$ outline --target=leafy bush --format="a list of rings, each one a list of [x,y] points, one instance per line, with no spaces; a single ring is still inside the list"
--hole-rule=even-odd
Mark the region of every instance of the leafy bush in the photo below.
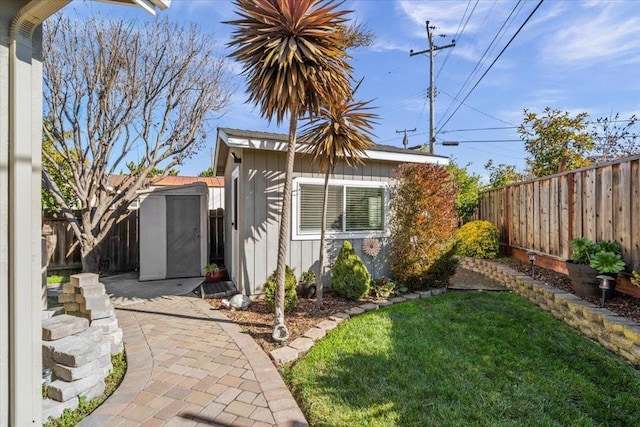
[[[499,231],[490,221],[472,221],[462,226],[458,231],[456,235],[457,252],[460,255],[478,258],[494,259],[497,255],[499,250]]]
[[[373,297],[380,298],[386,298],[390,296],[394,291],[395,285],[389,278],[383,278],[372,280],[371,285],[371,293]]]
[[[289,312],[296,308],[298,301],[296,287],[297,289],[297,281],[293,269],[286,265],[285,274],[285,312]],[[274,311],[275,307],[276,279],[276,271],[274,271],[268,278],[264,286],[264,290],[265,300],[269,309]]]
[[[368,294],[370,286],[370,276],[366,267],[360,258],[354,251],[350,242],[345,241],[342,246],[339,252],[331,272],[331,277],[330,286],[334,293],[351,300],[357,300]]]
[[[454,275],[458,266],[458,260],[455,253],[455,245],[452,244],[449,249],[440,254],[438,258],[432,263],[428,271],[424,272],[423,281],[426,283],[432,288],[443,288],[448,286],[450,277]]]
[[[622,255],[622,247],[620,243],[614,240],[603,240],[596,244],[597,249],[596,252],[602,251],[607,252],[611,252],[615,254]]]
[[[457,217],[455,205],[457,191],[455,183],[445,168],[431,164],[406,164],[401,166],[396,175],[396,182],[392,189],[391,205],[393,212],[391,219],[391,274],[395,280],[413,290],[442,285],[455,271],[455,262],[452,249],[457,225]],[[437,278],[437,283],[431,282]]]
[[[589,264],[592,256],[598,251],[598,247],[588,238],[580,237],[582,238],[575,238],[571,240],[570,245],[572,252],[571,259],[573,263],[580,264]]]
[[[614,274],[621,272],[625,267],[625,263],[622,259],[621,255],[613,252],[600,251],[591,257],[590,266],[596,270],[601,274],[613,273]]]

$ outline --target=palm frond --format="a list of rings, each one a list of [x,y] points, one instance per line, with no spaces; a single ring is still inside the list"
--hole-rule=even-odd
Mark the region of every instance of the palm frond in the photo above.
[[[250,102],[259,107],[262,115],[270,120],[275,116],[277,123],[281,123],[288,112],[300,116],[306,114],[313,116],[318,113],[328,94],[348,94],[351,68],[347,61],[349,57],[346,53],[344,39],[337,29],[347,21],[346,16],[350,11],[336,10],[343,3],[332,0],[235,0],[239,19],[226,22],[236,27],[232,34],[232,41],[227,45],[235,49],[230,56],[243,63],[243,73],[248,79],[247,91]]]
[[[307,151],[322,171],[333,170],[339,160],[343,160],[350,166],[362,165],[365,151],[374,145],[371,137],[375,137],[372,130],[378,115],[372,112],[375,107],[370,106],[371,101],[353,101],[350,96],[338,99],[334,97],[328,105],[322,108],[316,118],[308,121],[301,130],[301,138],[307,144]]]

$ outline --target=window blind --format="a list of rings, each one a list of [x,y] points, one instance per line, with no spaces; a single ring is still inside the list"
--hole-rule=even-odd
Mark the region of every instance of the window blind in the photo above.
[[[300,216],[299,227],[301,232],[319,232],[321,229],[321,220],[323,204],[323,199],[324,185],[300,184]],[[342,231],[343,193],[343,186],[329,186],[328,197],[326,225],[327,231]]]
[[[345,211],[346,219],[346,231],[356,231],[383,230],[383,188],[359,187],[346,187],[346,207]]]

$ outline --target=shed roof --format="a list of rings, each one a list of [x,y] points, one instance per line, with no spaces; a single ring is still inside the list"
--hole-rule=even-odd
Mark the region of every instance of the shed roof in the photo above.
[[[153,182],[152,185],[157,186],[177,186],[191,184],[198,182],[203,182],[209,187],[224,187],[224,178],[218,177],[211,177],[189,176],[167,176]]]
[[[214,161],[214,170],[217,175],[223,175],[229,147],[280,151],[286,151],[288,135],[284,134],[227,128],[218,128]],[[376,144],[371,148],[365,151],[365,158],[390,161],[400,163],[433,163],[445,165],[449,163],[448,157],[430,154],[388,145]],[[296,151],[304,153],[306,149],[304,141],[300,141]]]

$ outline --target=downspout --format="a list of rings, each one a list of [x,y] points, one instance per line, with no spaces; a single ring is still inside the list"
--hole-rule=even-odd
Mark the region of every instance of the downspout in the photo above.
[[[41,138],[42,114],[41,98],[42,73],[40,59],[33,55],[41,55],[41,36],[34,43],[33,35],[43,21],[66,5],[71,0],[32,0],[24,5],[12,20],[9,37],[9,105],[8,130],[9,134],[8,177],[8,327],[8,378],[3,376],[3,390],[8,390],[7,407],[3,408],[3,418],[8,418],[8,426],[42,425],[41,371],[42,367],[41,334],[41,278],[40,273],[41,259],[40,234],[41,214],[40,210]]]

